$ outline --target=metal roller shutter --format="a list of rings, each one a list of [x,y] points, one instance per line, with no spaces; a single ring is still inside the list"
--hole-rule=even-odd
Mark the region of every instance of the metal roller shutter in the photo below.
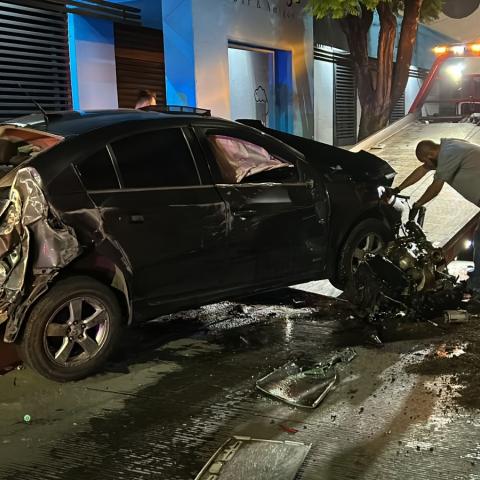
[[[334,71],[334,145],[340,146],[351,145],[355,144],[357,140],[357,91],[354,73],[350,63],[336,61]]]
[[[165,77],[163,35],[162,31],[148,28],[115,23],[115,43],[118,96],[119,108],[134,108],[139,89],[149,89],[157,92],[157,104],[165,104]]]
[[[71,108],[67,27],[66,12],[57,11],[9,2],[0,2],[0,119],[10,118],[27,114],[38,109],[32,101],[32,97],[47,111],[66,110]]]
[[[392,123],[403,118],[405,115],[405,94],[404,92],[393,109],[391,114],[390,117],[390,123]]]

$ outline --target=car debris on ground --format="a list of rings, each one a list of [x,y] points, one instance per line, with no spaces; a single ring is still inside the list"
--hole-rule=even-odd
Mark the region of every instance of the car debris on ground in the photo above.
[[[267,480],[294,480],[312,445],[297,442],[285,441],[264,440],[241,436],[234,436],[226,441],[212,457],[194,480],[233,480],[244,479]]]
[[[336,352],[324,359],[309,365],[300,365],[299,362],[293,361],[289,362],[260,379],[256,383],[256,388],[263,393],[269,396],[286,403],[292,406],[306,408],[316,408],[333,388],[337,379],[337,365],[341,363],[349,363],[355,358],[356,352],[351,348],[347,348],[343,350]]]

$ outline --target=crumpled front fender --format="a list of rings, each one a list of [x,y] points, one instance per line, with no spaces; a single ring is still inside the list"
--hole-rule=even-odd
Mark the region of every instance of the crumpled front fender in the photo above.
[[[31,304],[47,291],[49,284],[59,271],[75,259],[82,252],[73,229],[62,222],[59,215],[48,202],[44,194],[41,177],[33,167],[26,167],[18,171],[11,187],[8,198],[0,202],[0,323],[6,322],[5,342],[13,342],[18,334],[25,313]]]

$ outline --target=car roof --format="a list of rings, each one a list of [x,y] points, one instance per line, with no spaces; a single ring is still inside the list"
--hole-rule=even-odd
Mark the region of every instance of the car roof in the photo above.
[[[213,117],[207,117],[186,113],[175,113],[173,114],[131,109],[119,109],[113,110],[73,111],[56,112],[43,114],[44,113],[35,113],[2,122],[2,124],[31,128],[44,131],[65,137],[80,135],[100,128],[131,121],[154,120],[163,120],[165,123],[176,122],[180,119],[191,121],[198,120],[204,121],[209,119],[220,120]]]

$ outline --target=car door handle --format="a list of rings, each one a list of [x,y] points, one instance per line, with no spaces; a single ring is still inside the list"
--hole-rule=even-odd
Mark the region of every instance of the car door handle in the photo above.
[[[233,212],[233,216],[235,217],[239,217],[241,219],[246,219],[247,217],[251,217],[255,215],[257,211],[253,210],[243,210],[241,211],[237,211]]]
[[[132,215],[129,217],[130,223],[141,224],[139,223],[144,223],[144,219],[143,215]]]

